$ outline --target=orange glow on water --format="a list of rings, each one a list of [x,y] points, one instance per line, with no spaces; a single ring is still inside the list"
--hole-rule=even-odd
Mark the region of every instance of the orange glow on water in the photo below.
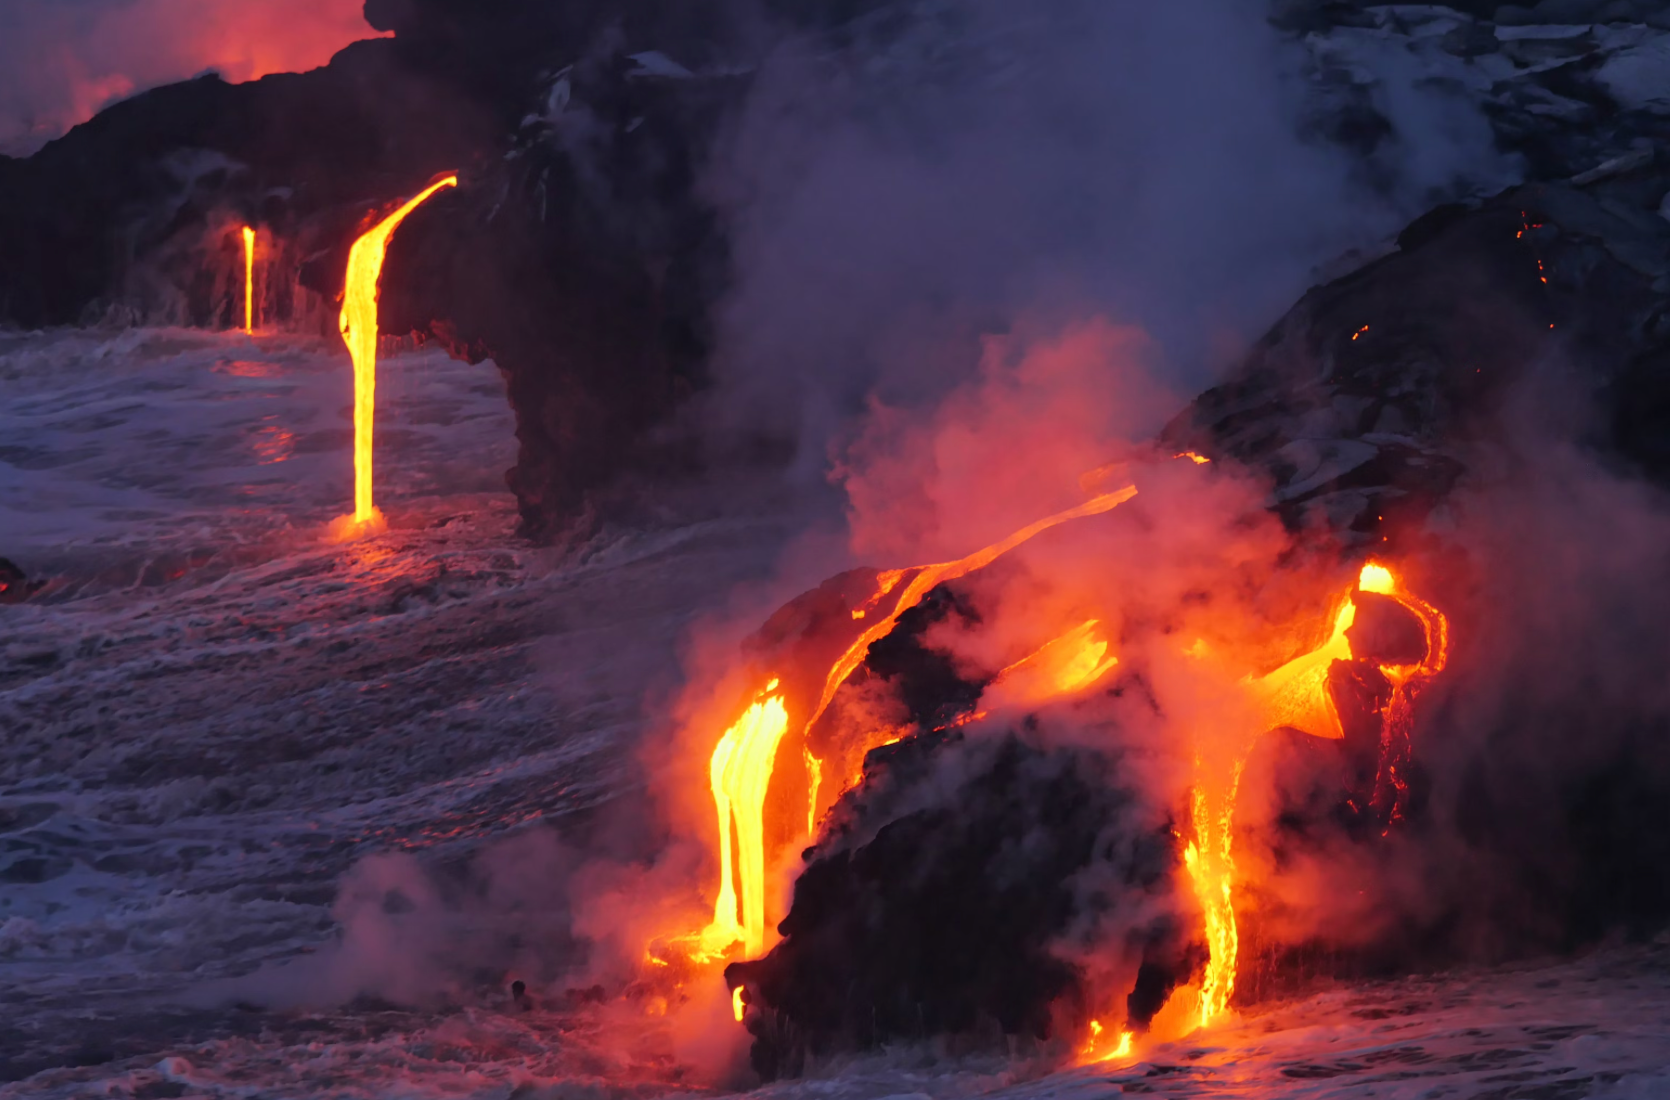
[[[254,311],[254,278],[256,243],[256,233],[254,229],[246,226],[242,230],[245,274],[244,287],[244,329],[246,334],[253,335],[255,322]]]
[[[372,483],[378,317],[379,283],[390,239],[397,228],[416,208],[441,189],[458,185],[457,176],[450,176],[435,183],[389,215],[356,241],[351,249],[345,279],[340,328],[354,364],[354,452],[355,474],[354,509],[342,533],[350,535],[381,528],[381,515],[374,505]]]

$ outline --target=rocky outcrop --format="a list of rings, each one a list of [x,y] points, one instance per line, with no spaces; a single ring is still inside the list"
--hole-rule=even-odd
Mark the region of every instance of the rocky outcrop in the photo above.
[[[848,799],[796,882],[792,907],[779,927],[784,938],[765,958],[727,966],[726,982],[745,991],[754,1068],[767,1080],[799,1074],[821,1057],[940,1037],[970,1046],[1069,1039],[1083,1030],[1101,1004],[1082,967],[1061,947],[1070,924],[1096,926],[1092,940],[1118,959],[1121,976],[1141,987],[1130,1019],[1141,1027],[1204,958],[1172,904],[1179,862],[1176,840],[1161,824],[1145,824],[1136,796],[1122,788],[1115,763],[1092,751],[1042,750],[1016,738],[968,743],[954,739],[906,741],[885,763],[872,763],[864,789]]]
[[[1585,185],[1557,183],[1523,185],[1481,203],[1440,207],[1405,229],[1394,252],[1341,279],[1311,291],[1268,333],[1230,380],[1202,395],[1167,431],[1169,440],[1265,468],[1274,479],[1276,507],[1296,525],[1310,516],[1362,543],[1377,542],[1423,520],[1464,471],[1468,446],[1524,374],[1540,362],[1576,363],[1578,386],[1604,413],[1595,443],[1660,479],[1670,473],[1670,224],[1657,211],[1670,187],[1670,165],[1652,158]]]

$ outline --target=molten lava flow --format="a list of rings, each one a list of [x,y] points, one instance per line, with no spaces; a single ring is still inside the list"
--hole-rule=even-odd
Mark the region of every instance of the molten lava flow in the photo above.
[[[869,626],[829,671],[819,703],[807,723],[808,727],[822,715],[840,686],[862,662],[871,644],[890,633],[899,616],[917,605],[929,592],[940,584],[957,579],[982,568],[1043,532],[1066,522],[1108,512],[1138,495],[1133,485],[1114,492],[1100,495],[1083,505],[1036,522],[1000,542],[958,561],[921,567],[915,570],[883,575],[891,580],[883,594],[889,591],[905,574],[914,573],[890,614]]]
[[[1203,912],[1210,957],[1199,993],[1199,1024],[1204,1027],[1227,1010],[1234,989],[1239,940],[1233,903],[1233,820],[1241,777],[1251,745],[1232,760],[1207,762],[1196,756],[1196,783],[1191,795],[1191,821],[1195,837],[1185,848],[1185,865]],[[1437,609],[1405,592],[1390,568],[1371,562],[1361,569],[1357,591],[1392,597],[1422,622],[1426,646],[1424,658],[1414,665],[1379,665],[1394,691],[1382,715],[1381,750],[1374,805],[1390,824],[1402,818],[1408,787],[1400,770],[1411,759],[1412,695],[1445,667],[1448,649],[1448,621]],[[1319,737],[1342,739],[1345,734],[1327,684],[1332,662],[1356,660],[1348,634],[1354,624],[1358,608],[1349,595],[1335,615],[1332,634],[1325,644],[1262,677],[1243,680],[1259,709],[1258,732],[1287,726]],[[1196,642],[1195,656],[1205,655],[1204,643]]]
[[[1364,567],[1359,582],[1360,590],[1386,596],[1398,602],[1421,622],[1425,643],[1424,657],[1413,665],[1382,664],[1378,667],[1394,690],[1382,714],[1382,731],[1377,778],[1371,807],[1386,823],[1386,832],[1406,815],[1408,789],[1405,772],[1412,755],[1413,700],[1416,694],[1448,664],[1448,619],[1433,606],[1404,591],[1397,577],[1384,567],[1372,563]]]
[[[1199,993],[1199,1024],[1204,1027],[1227,1010],[1234,988],[1239,941],[1232,896],[1234,869],[1232,848],[1234,808],[1245,758],[1235,761],[1228,782],[1211,783],[1201,760],[1196,760],[1197,782],[1191,794],[1191,819],[1196,837],[1185,849],[1185,866],[1202,907],[1209,957]]]
[[[992,706],[1021,705],[1030,706],[1075,693],[1090,686],[1119,664],[1118,657],[1107,655],[1111,644],[1098,636],[1099,620],[1092,619],[1050,641],[1039,649],[1002,670],[984,697]]]
[[[712,960],[740,941],[747,955],[757,956],[765,947],[764,803],[779,744],[788,730],[788,712],[781,695],[774,695],[781,681],[773,678],[757,700],[719,740],[710,762],[711,787],[719,822],[721,879],[712,923],[697,936],[684,938],[694,961]],[[859,636],[835,661],[826,674],[819,699],[799,729],[809,730],[826,710],[838,689],[863,661],[871,645],[891,632],[899,617],[917,605],[934,587],[982,568],[1041,533],[1063,523],[1108,512],[1136,496],[1136,488],[1129,486],[1035,523],[959,561],[879,573],[876,591],[852,621],[866,624]],[[807,819],[815,826],[815,799]],[[1098,663],[1107,649],[1104,643],[1095,656]],[[897,592],[889,609],[882,602]]]
[[[765,943],[763,809],[778,746],[788,728],[788,716],[782,695],[776,693],[780,681],[774,680],[721,739],[710,762],[710,783],[718,815],[721,867],[721,882],[713,922],[701,936],[701,954],[712,958],[741,940],[748,954],[759,954]],[[733,883],[733,866],[740,890]]]
[[[1356,606],[1348,599],[1336,614],[1333,632],[1328,642],[1313,652],[1300,656],[1263,677],[1246,680],[1258,701],[1268,729],[1289,727],[1334,740],[1343,739],[1344,733],[1327,688],[1328,671],[1335,660],[1351,660],[1352,654],[1346,635],[1355,622]]]
[[[350,253],[345,280],[340,329],[353,361],[355,390],[354,419],[355,492],[354,510],[344,533],[350,534],[380,526],[381,517],[373,502],[372,482],[373,432],[375,401],[375,363],[378,335],[378,298],[380,277],[390,239],[397,228],[416,208],[441,189],[458,185],[457,176],[450,176],[434,184],[390,214],[355,242]]]
[[[1079,1065],[1084,1065],[1107,1062],[1125,1058],[1131,1055],[1134,1043],[1134,1034],[1127,1030],[1121,1032],[1118,1038],[1109,1049],[1105,1049],[1101,1041],[1106,1030],[1099,1020],[1092,1020],[1089,1025],[1089,1036],[1080,1051]]]
[[[256,231],[251,227],[244,227],[242,231],[245,267],[244,310],[245,321],[244,326],[246,334],[253,335],[254,331],[254,277],[256,238]]]

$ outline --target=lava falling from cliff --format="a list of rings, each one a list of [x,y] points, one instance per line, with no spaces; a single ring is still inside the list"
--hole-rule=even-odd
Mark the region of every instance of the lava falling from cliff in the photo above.
[[[1437,609],[1406,592],[1391,568],[1373,561],[1361,569],[1356,590],[1345,598],[1334,616],[1331,634],[1323,645],[1262,676],[1243,681],[1253,698],[1257,720],[1252,736],[1283,727],[1321,738],[1337,741],[1346,736],[1328,680],[1335,663],[1359,661],[1351,636],[1359,614],[1357,600],[1364,594],[1390,598],[1420,621],[1423,637],[1422,650],[1404,662],[1373,661],[1393,690],[1376,715],[1381,726],[1374,788],[1369,805],[1388,830],[1404,818],[1409,788],[1403,773],[1409,761],[1414,695],[1446,666],[1448,647],[1448,621]],[[1199,991],[1198,1023],[1204,1027],[1229,1010],[1235,987],[1239,942],[1234,896],[1237,869],[1234,856],[1235,806],[1252,744],[1250,737],[1240,751],[1214,760],[1198,748],[1194,758],[1196,777],[1190,800],[1190,822],[1194,834],[1185,851],[1185,863],[1203,912],[1210,955]]]
[[[247,335],[253,335],[255,330],[255,268],[257,235],[254,228],[246,226],[242,229],[244,268],[244,287],[243,292],[244,314],[244,330]]]
[[[352,245],[346,272],[340,321],[341,333],[352,358],[354,377],[354,511],[336,524],[339,536],[346,537],[377,530],[384,522],[374,503],[372,486],[379,284],[388,246],[395,231],[409,215],[438,191],[459,184],[455,175],[437,181],[378,222]]]

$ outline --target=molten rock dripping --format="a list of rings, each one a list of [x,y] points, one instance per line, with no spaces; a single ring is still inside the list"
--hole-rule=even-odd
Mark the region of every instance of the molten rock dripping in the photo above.
[[[1373,562],[1362,568],[1355,593],[1349,594],[1335,615],[1331,636],[1325,644],[1263,676],[1244,680],[1258,709],[1258,732],[1286,727],[1334,741],[1346,736],[1328,683],[1333,663],[1359,661],[1351,638],[1359,613],[1356,595],[1367,594],[1392,598],[1420,621],[1424,635],[1424,655],[1411,663],[1375,663],[1394,690],[1380,714],[1381,731],[1378,772],[1371,806],[1388,831],[1406,813],[1414,695],[1444,667],[1448,649],[1448,623],[1437,609],[1407,593],[1389,568]],[[1251,740],[1231,761],[1196,758],[1190,817],[1194,836],[1185,849],[1185,864],[1202,910],[1210,956],[1199,993],[1198,1024],[1204,1027],[1227,1011],[1234,992],[1239,941],[1233,898],[1235,875],[1233,840],[1235,806]]]
[[[256,233],[254,229],[246,226],[242,230],[245,275],[244,296],[244,329],[246,334],[253,335],[255,330],[254,301],[254,279],[256,240]]]
[[[710,784],[718,816],[721,880],[713,921],[701,936],[701,954],[713,958],[740,940],[750,955],[763,950],[765,933],[764,898],[765,885],[763,828],[764,804],[775,762],[777,748],[788,728],[788,716],[777,680],[770,681],[763,694],[722,737],[710,761]]]
[[[441,189],[458,185],[457,176],[450,176],[434,184],[387,216],[352,245],[345,279],[340,328],[354,364],[354,439],[355,489],[353,514],[338,521],[333,530],[345,537],[380,530],[385,524],[373,501],[372,478],[375,399],[375,362],[378,338],[378,301],[380,277],[391,237],[397,228],[416,208]]]

